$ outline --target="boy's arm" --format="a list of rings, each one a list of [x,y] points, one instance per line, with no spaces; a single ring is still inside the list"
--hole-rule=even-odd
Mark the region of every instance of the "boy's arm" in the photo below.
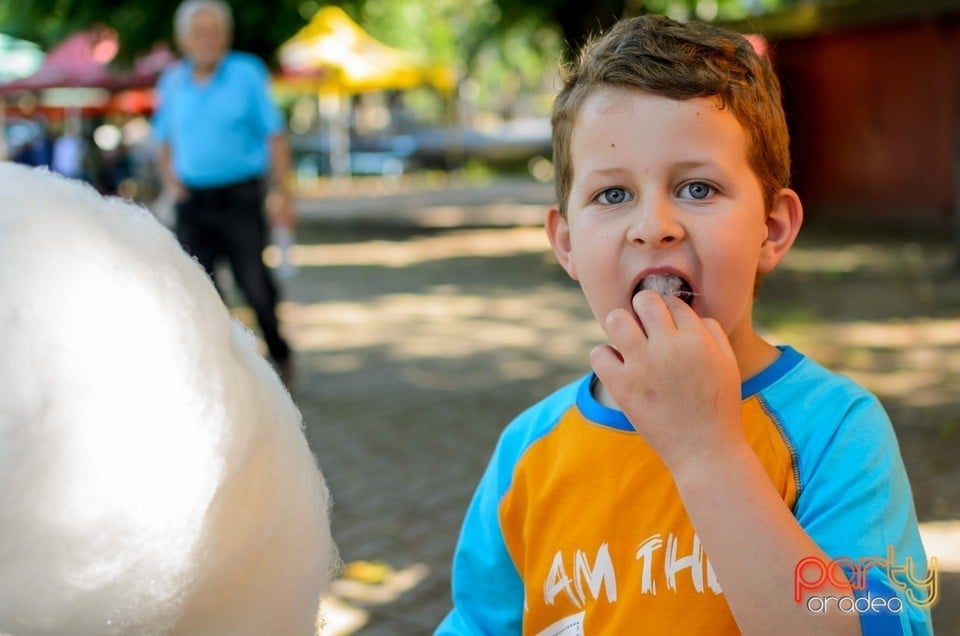
[[[673,298],[665,301],[653,292],[641,292],[633,303],[643,327],[624,309],[612,311],[604,326],[616,349],[600,346],[591,353],[591,363],[601,381],[630,420],[671,471],[688,514],[705,549],[741,632],[749,634],[786,633],[861,634],[857,614],[836,611],[815,615],[793,600],[794,571],[798,561],[811,556],[830,561],[789,511],[743,434],[740,418],[740,383],[736,360],[721,326],[711,319],[701,320],[685,303]],[[821,592],[832,596],[853,598],[849,590],[826,585]]]
[[[504,465],[501,441],[477,488],[466,515],[453,559],[452,576],[453,608],[436,630],[435,635],[494,634],[517,634],[521,633],[524,596],[523,584],[506,548],[500,526],[498,511],[500,498],[499,487],[501,473],[511,468]]]
[[[678,466],[673,473],[681,497],[708,555],[739,626],[744,633],[798,633],[861,634],[860,623],[856,614],[829,610],[826,614],[814,614],[794,601],[795,568],[804,558],[815,557],[825,564],[831,560],[806,533],[784,503],[752,449],[746,445]],[[852,598],[852,591],[828,584],[818,592],[826,596]]]

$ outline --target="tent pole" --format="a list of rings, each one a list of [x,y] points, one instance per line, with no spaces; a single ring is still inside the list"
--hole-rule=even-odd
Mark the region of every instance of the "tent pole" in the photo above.
[[[349,181],[351,173],[350,158],[349,113],[349,95],[339,89],[334,93],[321,96],[322,104],[327,105],[323,109],[327,114],[327,119],[330,127],[329,132],[331,175],[338,180]]]
[[[9,157],[9,151],[7,146],[6,129],[6,97],[0,94],[0,161],[6,161]]]

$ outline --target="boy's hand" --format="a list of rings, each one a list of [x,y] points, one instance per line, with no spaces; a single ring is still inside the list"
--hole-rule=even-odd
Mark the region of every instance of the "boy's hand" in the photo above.
[[[714,454],[745,443],[740,420],[740,380],[736,359],[725,333],[714,319],[702,319],[684,302],[674,297],[664,298],[652,291],[640,291],[632,301],[638,320],[625,309],[616,309],[607,316],[605,330],[613,345],[600,345],[590,353],[590,362],[598,377],[634,427],[646,440],[673,473],[687,462],[698,462]]]

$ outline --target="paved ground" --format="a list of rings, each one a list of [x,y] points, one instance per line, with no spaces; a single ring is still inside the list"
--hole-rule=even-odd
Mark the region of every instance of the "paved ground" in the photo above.
[[[337,596],[370,614],[362,634],[424,634],[434,627],[449,607],[449,562],[463,512],[501,429],[527,403],[580,373],[594,325],[572,286],[563,281],[545,255],[545,237],[537,229],[498,229],[382,236],[333,234],[321,230],[319,240],[334,240],[298,254],[309,263],[289,285],[289,301],[283,315],[301,355],[301,381],[296,396],[308,425],[307,432],[335,496],[334,531],[346,562],[373,561],[388,565],[386,586],[339,585]],[[377,567],[360,574],[378,577]]]
[[[482,216],[477,200],[450,201],[451,195],[404,206],[389,198],[355,204],[344,198],[335,205],[314,199],[299,202],[307,220],[300,229],[295,255],[300,273],[285,282],[284,325],[299,352],[300,378],[295,397],[305,417],[307,435],[334,494],[333,529],[348,568],[329,602],[328,634],[397,635],[429,633],[449,608],[449,564],[462,515],[501,428],[531,401],[586,371],[586,354],[600,334],[575,285],[567,281],[549,254],[541,229],[509,226],[502,217]],[[960,520],[960,473],[956,459],[960,423],[960,286],[952,281],[946,315],[934,321],[939,339],[924,335],[926,322],[905,337],[909,346],[926,337],[944,357],[931,371],[941,402],[928,395],[926,411],[898,398],[896,386],[887,387],[891,406],[907,421],[904,448],[909,470],[925,480],[917,489],[922,520]],[[855,370],[872,344],[863,341],[863,325],[886,325],[887,319],[856,312],[844,319],[849,338],[802,328],[804,316],[774,324],[773,328]],[[939,633],[960,633],[960,562],[943,576]],[[798,268],[783,278],[798,286],[805,280],[804,257],[814,269],[839,248],[811,246],[798,257]],[[466,223],[490,221],[501,228],[429,229],[423,225],[451,225],[427,214],[438,207]],[[909,258],[944,258],[943,242]],[[535,198],[518,201],[531,216],[537,203]],[[363,206],[362,223],[348,213],[352,205]],[[818,306],[812,296],[807,311],[836,311]],[[886,348],[885,368],[898,364]],[[914,356],[902,364],[926,364]]]

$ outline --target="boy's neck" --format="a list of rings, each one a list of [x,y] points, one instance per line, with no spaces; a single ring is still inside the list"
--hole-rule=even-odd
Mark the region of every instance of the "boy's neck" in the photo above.
[[[741,382],[744,382],[757,375],[774,363],[781,354],[780,350],[762,338],[755,331],[751,330],[740,340],[733,335],[729,341],[737,359]]]

